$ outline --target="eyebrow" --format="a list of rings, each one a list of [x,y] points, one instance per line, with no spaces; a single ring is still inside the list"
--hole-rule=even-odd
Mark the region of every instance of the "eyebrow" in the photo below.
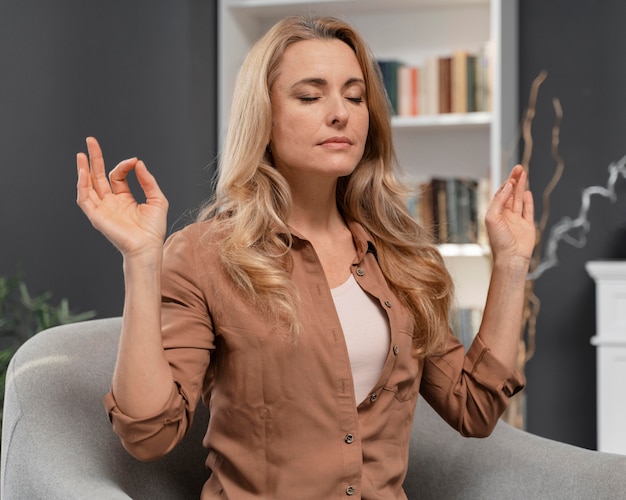
[[[291,86],[292,89],[297,87],[301,85],[313,85],[322,87],[328,85],[328,81],[323,78],[312,77],[310,78],[306,78],[298,81]],[[353,77],[348,79],[343,86],[345,88],[351,86],[355,84],[361,84],[365,86],[365,81],[360,78]]]

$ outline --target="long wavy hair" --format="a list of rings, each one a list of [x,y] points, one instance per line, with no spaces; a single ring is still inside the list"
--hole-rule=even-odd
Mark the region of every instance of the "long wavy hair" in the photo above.
[[[392,140],[389,105],[378,65],[363,39],[349,24],[332,17],[308,17],[292,16],[279,21],[254,45],[242,65],[235,86],[229,126],[220,160],[214,199],[199,212],[199,221],[213,219],[223,239],[219,252],[221,262],[231,279],[249,295],[263,311],[267,311],[297,335],[301,327],[299,295],[290,275],[291,263],[289,252],[292,242],[287,224],[292,202],[289,186],[283,176],[273,167],[271,153],[267,149],[272,127],[270,91],[278,73],[283,54],[288,46],[303,40],[342,40],[354,51],[364,76],[369,114],[369,130],[363,157],[351,175],[338,179],[337,204],[343,216],[359,222],[368,231],[376,247],[380,267],[390,287],[412,314],[415,320],[414,341],[416,355],[423,356],[436,352],[441,346],[448,331],[448,315],[454,287],[440,254],[431,244],[429,237],[407,212],[405,200],[406,192],[396,174],[396,161]]]

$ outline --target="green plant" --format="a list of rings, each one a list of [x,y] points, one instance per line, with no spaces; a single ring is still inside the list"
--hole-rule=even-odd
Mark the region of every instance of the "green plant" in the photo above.
[[[75,314],[70,311],[68,300],[64,298],[56,305],[51,302],[52,292],[47,292],[32,297],[21,275],[15,277],[7,278],[0,275],[0,429],[2,422],[6,374],[10,360],[21,345],[37,333],[50,327],[89,319],[95,316],[95,311],[91,311]]]

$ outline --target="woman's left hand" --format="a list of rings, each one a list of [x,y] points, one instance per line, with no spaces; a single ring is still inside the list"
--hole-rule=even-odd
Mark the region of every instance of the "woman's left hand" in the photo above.
[[[531,192],[526,189],[527,174],[520,164],[513,168],[509,177],[496,193],[486,215],[485,222],[494,260],[519,261],[527,265],[530,260],[535,245],[536,233],[534,221],[534,204]]]

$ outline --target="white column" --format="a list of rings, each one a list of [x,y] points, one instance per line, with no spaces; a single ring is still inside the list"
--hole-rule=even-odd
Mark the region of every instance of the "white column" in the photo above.
[[[596,346],[597,364],[597,397],[598,451],[626,454],[626,261],[593,261],[586,264],[587,271],[596,282],[596,320],[597,328],[596,335],[591,338],[591,343]]]

